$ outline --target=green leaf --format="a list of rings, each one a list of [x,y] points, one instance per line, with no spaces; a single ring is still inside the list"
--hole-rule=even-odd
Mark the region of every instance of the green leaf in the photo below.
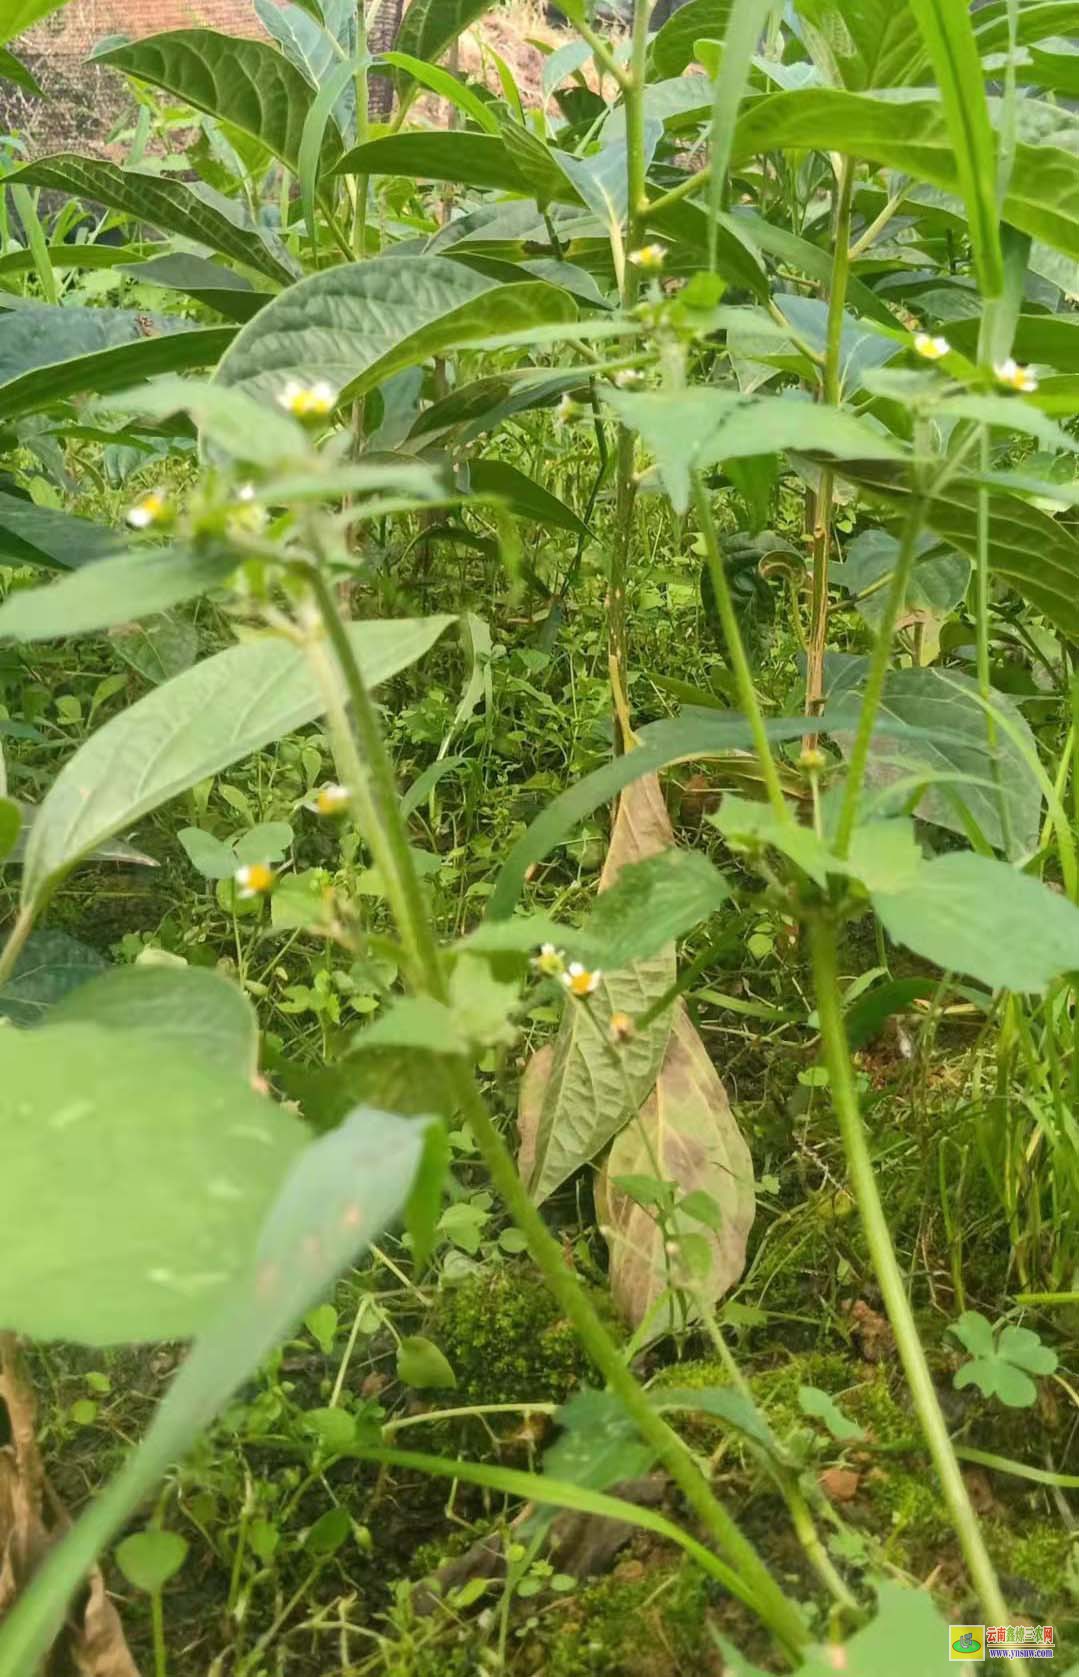
[[[22,821],[22,812],[20,806],[16,801],[0,791],[0,862],[4,861],[16,847],[20,836]],[[2,774],[0,774],[0,784],[2,784]]]
[[[422,1271],[433,1249],[438,1225],[444,1188],[450,1170],[451,1152],[447,1131],[441,1123],[433,1123],[426,1129],[423,1152],[404,1211],[405,1224],[411,1243],[411,1255],[416,1271]]]
[[[339,1505],[329,1509],[318,1518],[307,1532],[304,1541],[305,1548],[315,1556],[329,1557],[339,1550],[351,1534],[352,1528],[351,1518],[346,1509]]]
[[[687,4],[676,9],[656,33],[650,48],[650,66],[653,76],[665,79],[681,75],[696,56],[695,46],[698,39],[722,40],[725,36],[733,0],[688,0]]]
[[[315,719],[323,711],[323,696],[302,650],[267,637],[232,647],[198,664],[116,716],[90,737],[61,771],[40,808],[28,843],[24,867],[23,902],[38,907],[62,874],[83,855],[160,804],[282,735]],[[454,619],[445,616],[352,624],[348,633],[369,685],[375,686],[421,658]],[[83,787],[94,786],[96,795],[87,801]]]
[[[939,103],[919,100],[897,101],[826,89],[810,89],[774,94],[749,106],[741,117],[735,139],[734,163],[743,163],[757,153],[804,147],[831,150],[869,159],[955,193],[961,189],[960,176],[948,127]],[[1072,256],[1079,257],[1079,157],[1053,145],[1019,143],[1001,217],[1020,230]]]
[[[803,1413],[813,1418],[821,1420],[836,1441],[841,1443],[864,1439],[864,1430],[843,1413],[831,1395],[817,1387],[802,1384],[798,1390],[799,1405]]]
[[[10,41],[66,4],[66,0],[7,0],[0,22],[0,44]]]
[[[623,866],[614,884],[599,896],[586,928],[589,939],[600,952],[603,967],[620,968],[655,955],[666,945],[682,937],[717,911],[730,894],[730,886],[708,858],[699,851],[669,849],[639,862]]]
[[[503,286],[442,257],[389,255],[356,264],[344,265],[310,277],[282,294],[241,330],[219,367],[218,381],[270,402],[289,378],[328,380],[344,400],[355,399],[394,373],[436,354],[515,328],[575,318],[575,308],[565,292],[539,282]]]
[[[622,1403],[611,1393],[584,1387],[573,1395],[558,1411],[554,1419],[561,1430],[559,1438],[543,1454],[544,1473],[554,1478],[601,1492],[621,1483],[639,1478],[650,1471],[656,1460],[654,1448],[642,1440],[635,1424],[628,1416]]]
[[[221,586],[236,569],[236,553],[220,548],[174,547],[148,550],[135,549],[85,566],[45,588],[16,591],[0,607],[0,634],[24,643],[89,633],[146,616]]]
[[[398,1378],[405,1384],[420,1390],[435,1388],[455,1388],[457,1383],[455,1373],[443,1352],[430,1339],[417,1335],[409,1335],[400,1340],[397,1351],[396,1366]]]
[[[336,1308],[332,1304],[322,1303],[307,1313],[304,1318],[304,1325],[312,1335],[324,1355],[328,1356],[332,1353],[338,1328],[339,1318]]]
[[[1004,285],[996,188],[996,148],[986,100],[984,78],[969,8],[942,0],[906,0],[926,46],[939,86],[954,151],[959,184],[967,211],[969,233],[983,299],[998,297]]]
[[[901,891],[874,891],[872,902],[889,936],[946,971],[965,973],[993,989],[1041,993],[1054,978],[1079,970],[1079,908],[1039,881],[995,859],[969,853],[952,853],[932,859]]]
[[[171,32],[106,48],[93,56],[91,63],[105,64],[168,92],[174,97],[248,134],[294,171],[298,169],[303,127],[315,96],[310,83],[288,59],[261,40],[228,36],[211,30],[198,28]],[[323,167],[329,168],[341,152],[341,140],[335,126],[329,127],[322,151]]]
[[[320,22],[301,6],[294,4],[279,4],[274,0],[255,0],[255,10],[262,25],[314,89],[322,89],[335,66],[354,57],[357,43],[356,17],[350,2],[331,12],[334,27],[328,27],[325,18]],[[340,91],[333,107],[333,116],[339,132],[345,140],[352,140],[356,129],[356,103],[354,82]]]
[[[436,63],[462,32],[491,8],[492,0],[410,0],[393,44],[397,51],[430,64]],[[407,71],[400,70],[396,79],[399,89],[406,86],[409,79]]]
[[[165,1585],[183,1566],[189,1546],[186,1540],[178,1534],[156,1528],[150,1528],[125,1538],[116,1548],[115,1557],[120,1569],[130,1584],[148,1594],[159,1594]]]
[[[302,1149],[262,1224],[253,1257],[214,1322],[200,1336],[137,1450],[67,1536],[52,1548],[0,1628],[0,1677],[22,1677],[36,1666],[54,1638],[66,1604],[99,1553],[229,1399],[233,1392],[323,1295],[336,1277],[398,1212],[406,1196],[421,1153],[426,1124],[368,1108],[352,1111],[334,1131]]]
[[[258,1021],[252,1006],[238,986],[216,971],[203,968],[136,964],[93,975],[57,1002],[47,1016],[46,1027],[83,1023],[118,1032],[144,1032],[186,1054],[192,1060],[210,1063],[251,1082],[257,1074],[259,1038]]]
[[[853,91],[909,85],[924,73],[927,53],[915,43],[915,22],[908,0],[800,0],[798,14],[803,38],[814,62],[826,73],[831,82]]]
[[[200,648],[198,631],[190,620],[166,612],[145,617],[137,622],[116,625],[109,633],[111,644],[120,658],[151,684],[160,685],[189,670],[196,662]]]
[[[490,459],[471,459],[467,464],[470,487],[475,492],[500,496],[510,503],[515,512],[533,519],[547,527],[566,529],[577,535],[590,536],[590,529],[567,504],[517,468],[502,460]]]
[[[123,272],[140,284],[156,285],[188,296],[235,322],[244,323],[268,301],[269,292],[254,289],[249,281],[217,261],[188,253],[178,252],[124,265]]]
[[[915,808],[919,818],[962,835],[969,829],[962,806],[967,809],[990,844],[1003,851],[1007,837],[1013,855],[1024,856],[1037,847],[1043,795],[1033,765],[1037,749],[1027,720],[1005,693],[993,692],[992,703],[1002,720],[996,758],[996,778],[987,738],[987,723],[975,680],[959,671],[912,667],[888,672],[867,772],[867,784],[883,791],[899,782],[909,797],[923,775],[930,783]],[[828,697],[835,739],[846,755],[850,751],[856,718],[854,704],[842,698],[860,680],[864,667],[858,659],[843,669],[838,680],[831,683]],[[846,701],[849,705],[847,729],[838,725],[839,712]],[[1001,821],[1001,798],[1007,815],[1007,833]]]
[[[210,204],[192,187],[171,178],[69,153],[60,153],[37,159],[6,175],[6,182],[46,188],[100,203],[127,216],[204,245],[235,262],[251,267],[280,283],[289,283],[294,276],[284,254],[276,256],[261,233],[241,220],[242,212],[230,203]]]
[[[336,63],[328,71],[324,85],[320,88],[304,122],[297,166],[305,224],[310,234],[313,258],[317,255],[319,227],[316,206],[321,176],[321,164],[325,155],[325,139],[331,120],[331,111],[348,89],[355,90],[355,72],[353,62],[347,59]]]
[[[230,878],[238,868],[238,861],[234,850],[210,833],[190,826],[179,830],[177,837],[191,863],[204,878],[215,880]]]
[[[123,539],[118,532],[50,507],[41,507],[16,495],[0,492],[0,564],[32,565],[50,569],[69,569],[115,554]]]
[[[861,532],[846,545],[844,563],[830,566],[830,577],[854,597],[854,604],[866,623],[875,630],[883,619],[889,586],[899,551],[899,541],[890,531],[877,527]],[[970,579],[971,561],[966,555],[945,549],[930,535],[924,533],[919,542],[902,612],[914,610],[945,617],[964,598]]]
[[[401,73],[399,85],[415,81],[462,110],[484,132],[495,135],[499,133],[498,123],[489,106],[474,90],[451,72],[404,52],[392,51],[381,54],[380,62],[390,65]]]
[[[214,382],[165,377],[148,386],[109,398],[110,411],[138,414],[161,421],[181,412],[188,414],[199,429],[203,441],[223,450],[237,460],[270,471],[280,471],[290,464],[298,469],[314,464],[307,439],[301,427],[284,412],[268,410],[242,391],[232,390]],[[387,484],[395,482],[392,470],[386,473]]]
[[[879,1585],[879,1609],[877,1617],[843,1644],[816,1645],[805,1654],[805,1663],[798,1667],[798,1677],[834,1677],[837,1671],[848,1677],[913,1677],[914,1673],[931,1673],[948,1660],[948,1627],[928,1592],[887,1582]],[[751,1665],[724,1637],[716,1637],[731,1677],[767,1677],[761,1669]]]
[[[996,1397],[1009,1408],[1030,1407],[1037,1401],[1037,1388],[1031,1376],[1046,1376],[1055,1372],[1058,1361],[1055,1352],[1043,1345],[1037,1332],[1010,1324],[1005,1326],[997,1337],[987,1319],[977,1311],[965,1311],[949,1330],[962,1342],[972,1359],[957,1371],[952,1381],[957,1390],[975,1384],[986,1398]]]
[[[336,173],[359,177],[397,174],[415,180],[446,181],[464,185],[531,196],[534,188],[509,152],[503,138],[464,130],[431,132],[421,131],[385,136],[352,149],[336,164]]]
[[[988,504],[990,569],[1071,638],[1079,638],[1079,540],[1066,526],[1043,511],[1013,497],[990,494]],[[962,484],[953,484],[945,497],[931,500],[926,517],[937,534],[973,559],[977,557],[978,535],[977,490]]]
[[[45,98],[44,92],[27,67],[12,53],[6,47],[0,46],[0,78],[11,81],[36,98]]]
[[[30,1027],[41,1023],[50,1009],[71,992],[105,970],[107,963],[97,951],[62,931],[40,928],[31,934],[19,956],[12,974],[0,990],[0,1016],[21,1027]]]
[[[637,432],[654,457],[660,477],[677,513],[688,509],[691,475],[726,459],[737,459],[789,449],[855,459],[894,459],[903,453],[895,439],[849,412],[793,398],[769,396],[745,397],[732,390],[699,386],[691,389],[635,395],[610,389],[603,394],[624,424]]]
[[[468,1051],[468,1043],[456,1026],[451,1008],[447,1004],[423,995],[400,997],[355,1038],[355,1047],[366,1050],[383,1047],[429,1050],[439,1054],[461,1055]]]
[[[0,1110],[5,1167],[0,1188],[0,1229],[8,1231],[0,1272],[0,1319],[6,1328],[40,1338],[66,1338],[94,1344],[187,1337],[205,1324],[242,1268],[265,1210],[306,1137],[305,1127],[252,1091],[247,1080],[154,1035],[78,1023],[52,1025],[45,1031],[4,1033],[0,1049],[4,1089]]]
[[[30,304],[0,316],[0,420],[43,409],[64,397],[89,391],[100,392],[126,387],[141,378],[214,364],[233,339],[233,327],[191,327],[180,321],[148,317],[134,311]]]

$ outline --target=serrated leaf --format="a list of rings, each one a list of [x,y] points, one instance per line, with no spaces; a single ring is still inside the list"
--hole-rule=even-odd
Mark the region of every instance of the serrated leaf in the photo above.
[[[93,734],[61,771],[40,808],[26,849],[22,901],[38,906],[61,874],[90,850],[164,801],[320,714],[324,701],[303,651],[269,637],[232,647],[197,665],[136,703]],[[348,633],[370,685],[375,686],[420,658],[454,619],[445,617],[352,624]],[[82,788],[89,785],[97,790],[89,801]]]
[[[93,975],[56,1003],[47,1016],[46,1028],[73,1023],[89,1024],[114,1032],[146,1032],[155,1040],[173,1045],[192,1059],[212,1063],[250,1081],[257,1075],[259,1031],[254,1008],[237,985],[216,971],[195,967],[161,967],[136,964]]]
[[[990,988],[1040,993],[1056,978],[1079,970],[1079,908],[1041,882],[999,861],[981,855],[957,852],[933,858],[901,890],[873,892],[873,905],[890,937],[945,970],[967,974]]]
[[[502,286],[444,258],[387,255],[361,263],[344,265],[313,276],[286,291],[243,328],[222,361],[217,377],[223,383],[271,403],[289,378],[328,381],[344,400],[355,398],[393,374],[437,354],[521,326],[575,319],[575,308],[565,292],[538,282]]]
[[[7,1329],[43,1338],[66,1338],[96,1344],[186,1337],[206,1323],[247,1260],[251,1240],[291,1161],[306,1142],[306,1128],[251,1090],[248,1080],[197,1059],[169,1040],[76,1022],[37,1032],[4,1032],[0,1047],[3,1076],[0,1110],[5,1167],[0,1188],[0,1228],[8,1232],[0,1272],[0,1320]]]
[[[694,1276],[693,1287],[706,1307],[712,1306],[741,1276],[756,1205],[750,1152],[735,1123],[722,1082],[681,1001],[673,1011],[670,1036],[654,1088],[635,1122],[629,1123],[616,1138],[600,1174],[596,1195],[610,1251],[610,1287],[618,1311],[636,1329],[645,1328],[650,1339],[670,1330],[681,1317],[676,1301],[670,1297],[671,1263],[667,1249],[668,1238],[684,1243],[691,1234],[706,1244],[705,1274]],[[720,1209],[720,1226],[702,1235],[698,1221],[675,1210],[665,1230],[659,1221],[615,1185],[619,1177],[653,1168],[680,1193],[703,1189]],[[700,1306],[690,1293],[689,1317],[697,1316]]]
[[[107,65],[160,88],[197,109],[248,134],[293,170],[297,170],[303,126],[316,95],[304,75],[283,55],[261,40],[229,36],[209,29],[178,30],[106,48],[93,56],[92,62]],[[340,154],[342,140],[332,124],[323,143],[323,166],[328,168]]]
[[[137,221],[148,221],[162,230],[183,236],[287,285],[294,276],[286,262],[276,256],[258,230],[245,224],[237,206],[217,207],[199,196],[196,190],[180,181],[136,169],[124,169],[112,163],[67,152],[42,157],[11,172],[6,181],[58,191],[105,205]]]

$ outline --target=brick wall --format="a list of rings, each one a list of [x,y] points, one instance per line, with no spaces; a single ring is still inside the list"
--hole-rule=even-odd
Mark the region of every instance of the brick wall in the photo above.
[[[107,136],[133,105],[124,78],[109,70],[85,63],[97,43],[111,35],[139,37],[171,29],[198,26],[214,28],[230,34],[262,34],[251,0],[70,0],[68,4],[14,44],[21,57],[30,65],[48,97],[43,103],[0,84],[0,128],[18,132],[32,155],[69,148],[102,154],[107,150]]]

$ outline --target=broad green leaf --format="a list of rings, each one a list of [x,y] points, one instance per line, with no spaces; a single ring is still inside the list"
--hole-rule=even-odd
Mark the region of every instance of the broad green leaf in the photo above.
[[[933,858],[901,891],[873,893],[873,904],[889,936],[946,971],[967,974],[991,988],[1040,993],[1053,979],[1079,970],[1079,908],[1041,882],[1000,861],[971,853],[957,852]]]
[[[250,282],[219,262],[188,253],[174,253],[123,266],[124,273],[141,284],[155,285],[186,295],[238,323],[248,320],[268,301],[269,293],[253,289]]]
[[[199,633],[190,619],[169,611],[145,616],[137,621],[115,625],[109,632],[112,647],[122,660],[152,684],[160,685],[189,670],[196,662],[200,649]]]
[[[0,863],[5,862],[15,849],[20,838],[22,823],[22,811],[19,803],[0,789]],[[3,783],[2,771],[0,771],[0,788]]]
[[[311,238],[313,259],[317,254],[319,230],[317,208],[322,170],[322,160],[326,157],[325,140],[331,121],[331,111],[341,96],[349,89],[355,89],[355,61],[345,60],[336,63],[330,68],[305,119],[298,156],[297,167],[305,225]]]
[[[95,1559],[243,1382],[329,1288],[337,1276],[402,1208],[423,1148],[426,1123],[362,1107],[349,1114],[337,1129],[301,1150],[262,1223],[255,1251],[212,1324],[201,1334],[137,1449],[68,1535],[52,1549],[0,1629],[0,1677],[27,1677],[51,1643],[69,1600]],[[279,1122],[295,1123],[278,1113]]]
[[[545,1450],[543,1458],[544,1472],[551,1477],[602,1492],[615,1485],[639,1478],[650,1471],[656,1459],[654,1448],[643,1441],[634,1423],[613,1393],[584,1388],[574,1393],[554,1417],[560,1432],[556,1441]]]
[[[749,106],[740,119],[735,138],[734,163],[742,163],[759,152],[806,147],[838,151],[877,162],[956,193],[962,185],[950,134],[939,103],[920,100],[896,101],[822,88],[774,94]],[[1071,256],[1079,257],[1079,157],[1057,145],[1020,143],[1017,147],[1008,191],[1001,217],[1021,231]]]
[[[877,527],[861,532],[846,545],[844,562],[831,565],[831,579],[853,596],[853,602],[866,623],[875,630],[882,621],[890,583],[899,549],[898,539],[887,530]],[[965,596],[970,577],[971,561],[966,555],[944,548],[930,534],[924,534],[919,542],[913,569],[901,612],[916,611],[942,616],[954,609]]]
[[[754,56],[773,10],[772,0],[732,0],[721,56],[715,69],[709,137],[710,166],[709,197],[708,261],[710,271],[718,272],[718,229],[728,187],[728,176],[737,117],[747,85]]]
[[[1000,797],[1004,798],[1012,853],[1021,857],[1037,847],[1042,801],[1041,787],[1031,764],[1037,749],[1026,718],[1008,696],[995,691],[992,702],[1009,728],[999,730],[997,782],[988,748],[986,715],[977,697],[977,683],[963,672],[934,668],[904,668],[888,672],[867,774],[867,785],[883,790],[900,782],[908,798],[923,774],[931,783],[916,806],[919,818],[963,835],[968,829],[955,800],[965,805],[990,844],[1003,850],[1006,838],[1001,826]],[[836,740],[845,754],[850,748],[857,707],[849,706],[849,729],[839,728],[837,713],[848,693],[860,683],[864,666],[858,661],[844,667],[830,686],[828,698]]]
[[[100,203],[133,219],[198,242],[240,264],[257,270],[280,283],[289,283],[294,276],[284,261],[277,258],[259,232],[235,218],[240,212],[229,204],[229,212],[206,201],[191,187],[171,178],[69,153],[62,153],[40,158],[16,170],[6,177],[7,182],[43,187]]]
[[[457,106],[484,132],[495,135],[499,134],[499,126],[487,103],[469,86],[451,72],[402,51],[391,51],[381,55],[380,63],[387,63],[399,72],[402,83],[412,80]]]
[[[582,1003],[568,996],[553,1046],[531,1062],[521,1083],[519,1125],[522,1141],[519,1165],[534,1200],[540,1204],[580,1167],[594,1158],[643,1105],[653,1086],[667,1046],[672,1020],[667,1010],[645,1028],[634,1032],[615,1054],[608,1041],[612,1014],[623,1013],[634,1019],[659,1000],[674,983],[676,966],[673,942],[648,958],[604,973],[597,989]],[[610,889],[624,866],[655,854],[672,844],[673,835],[657,779],[651,776],[629,785],[621,800],[599,889]]]
[[[591,532],[573,510],[543,486],[509,463],[493,458],[473,458],[466,465],[471,488],[476,492],[495,495],[505,499],[517,513],[535,520],[546,527],[566,529],[578,535],[588,536]]]
[[[1066,314],[1022,315],[1017,318],[1013,342],[1013,354],[1021,363],[1041,363],[1051,366],[1058,373],[1079,373],[1079,320],[1070,312]],[[976,350],[978,335],[978,320],[974,318],[953,323],[948,326],[948,336],[954,347],[972,358]]]
[[[0,44],[10,41],[66,4],[68,0],[8,0],[0,17]]]
[[[303,428],[282,411],[269,410],[241,391],[231,390],[215,382],[164,377],[147,386],[109,398],[109,410],[163,420],[179,412],[187,413],[199,429],[203,442],[209,442],[241,462],[280,474],[285,467],[315,465]],[[384,475],[387,485],[398,482],[391,470]],[[372,488],[381,486],[372,473]]]
[[[212,546],[133,549],[85,566],[46,587],[12,592],[0,607],[0,635],[27,642],[88,633],[144,617],[221,586],[236,569],[236,554],[225,548]]]
[[[634,395],[612,389],[604,395],[623,423],[636,431],[655,458],[657,469],[676,511],[684,514],[689,504],[691,474],[726,459],[743,458],[788,449],[854,459],[894,459],[903,453],[895,439],[847,411],[786,397],[761,396],[745,397],[732,390],[700,386],[685,390]]]
[[[33,501],[0,491],[0,564],[22,566],[29,565],[52,569],[71,569],[116,553],[124,539],[118,532],[53,508],[37,506]]]
[[[232,647],[198,664],[109,721],[86,741],[61,771],[40,808],[28,843],[24,867],[23,902],[39,906],[61,874],[83,855],[160,804],[267,743],[314,720],[322,712],[324,700],[304,652],[275,638],[265,638]],[[454,620],[443,616],[423,619],[375,621],[350,625],[349,637],[372,688],[419,659]]]
[[[957,1390],[975,1384],[986,1398],[998,1397],[1007,1407],[1031,1407],[1037,1401],[1037,1388],[1032,1377],[1054,1374],[1058,1363],[1056,1353],[1042,1344],[1037,1332],[1011,1324],[1006,1325],[997,1337],[987,1319],[978,1311],[965,1311],[950,1329],[969,1352],[972,1360],[955,1372],[953,1383]]]
[[[926,53],[916,42],[916,25],[908,0],[799,0],[798,14],[802,35],[813,59],[833,83],[852,91],[894,87],[915,82],[926,68]]]
[[[107,65],[168,92],[172,96],[248,134],[293,170],[297,170],[304,123],[314,100],[314,91],[304,75],[282,54],[263,41],[233,37],[210,30],[197,28],[170,32],[106,48],[93,56],[92,62]],[[323,164],[327,169],[340,154],[341,142],[335,126],[330,125],[323,148]]]
[[[490,9],[493,0],[411,0],[405,11],[393,45],[401,53],[430,64],[436,63],[464,30]],[[400,89],[408,85],[408,72],[398,67],[397,83]]]
[[[614,1140],[596,1187],[602,1222],[610,1250],[610,1286],[615,1303],[626,1321],[652,1338],[671,1330],[681,1319],[680,1309],[670,1294],[670,1257],[667,1240],[700,1242],[703,1262],[692,1278],[696,1297],[690,1295],[689,1317],[699,1317],[698,1297],[712,1307],[742,1275],[756,1205],[752,1157],[734,1119],[722,1081],[682,1002],[674,1008],[669,1040],[654,1087],[639,1113]],[[717,1214],[710,1228],[677,1208],[665,1225],[618,1186],[620,1179],[653,1170],[675,1189],[679,1200],[691,1194],[707,1195]]]
[[[959,186],[967,208],[968,231],[984,300],[999,296],[1004,282],[998,217],[996,148],[985,95],[984,78],[969,8],[942,0],[907,0],[936,74],[954,152]]]
[[[51,1009],[67,996],[105,970],[107,963],[98,952],[63,931],[48,929],[39,929],[32,932],[18,958],[13,973],[0,990],[0,1017],[24,1028],[40,1025]]]
[[[1074,0],[1034,0],[1019,6],[1017,22],[1017,45],[1024,46],[1049,37],[1072,35],[1079,31],[1079,4]],[[979,50],[983,55],[1006,49],[1010,38],[1008,12],[1012,0],[997,0],[976,12],[974,19],[975,29]]]
[[[296,4],[279,4],[272,0],[255,0],[255,10],[262,25],[314,89],[321,89],[335,66],[354,57],[356,48],[356,13],[351,5],[338,7],[334,21],[341,25],[340,34]],[[347,143],[354,139],[356,128],[355,84],[351,81],[341,91],[333,106],[333,117],[339,132]]]
[[[0,79],[11,81],[36,98],[45,98],[44,92],[27,67],[11,52],[5,46],[0,46]]]
[[[0,1048],[3,1077],[0,1114],[5,1164],[0,1190],[0,1227],[7,1232],[0,1271],[0,1320],[7,1329],[40,1338],[62,1338],[97,1344],[186,1337],[206,1324],[246,1263],[258,1226],[307,1135],[305,1127],[252,1090],[246,1079],[199,1060],[169,1040],[79,1023],[52,1026],[46,1031],[4,1033]]]
[[[798,1677],[834,1677],[837,1671],[848,1677],[913,1677],[914,1673],[931,1673],[948,1661],[948,1627],[930,1593],[888,1582],[879,1585],[879,1615],[843,1644],[814,1645],[798,1669]],[[759,1667],[753,1665],[721,1636],[716,1637],[731,1677],[767,1677]]]
[[[43,409],[62,398],[89,391],[100,392],[124,388],[142,378],[214,364],[233,339],[234,327],[192,327],[181,321],[146,317],[134,311],[42,305],[27,305],[7,314],[0,313],[0,420]]]
[[[397,1350],[396,1369],[398,1377],[403,1383],[416,1389],[453,1389],[457,1383],[453,1369],[444,1354],[434,1342],[420,1335],[409,1335],[400,1340]]]
[[[733,0],[688,0],[687,4],[676,9],[656,33],[650,48],[650,67],[654,77],[663,79],[680,76],[694,59],[696,41],[704,39],[724,39]]]
[[[160,1593],[164,1586],[183,1566],[189,1547],[187,1541],[179,1534],[156,1528],[149,1528],[141,1532],[132,1534],[121,1542],[116,1549],[116,1561],[128,1582],[138,1589],[151,1594]]]
[[[988,501],[990,569],[1071,638],[1079,638],[1079,540],[1066,525],[1039,509],[1014,498],[992,494]],[[932,499],[927,509],[927,520],[938,535],[974,560],[978,551],[978,491],[962,484],[952,484],[945,496]]]
[[[91,978],[56,1003],[47,1016],[46,1027],[82,1023],[117,1032],[147,1032],[155,1042],[169,1043],[191,1060],[204,1060],[251,1082],[257,1072],[259,1032],[254,1009],[238,986],[214,970],[204,968],[138,965],[115,968]]]
[[[665,945],[680,938],[717,911],[730,895],[730,886],[706,856],[698,851],[673,848],[623,867],[613,885],[600,894],[585,929],[605,968],[620,968],[658,954]]]
[[[504,138],[459,129],[455,131],[399,133],[372,140],[349,151],[336,165],[336,173],[358,176],[399,175],[416,180],[446,181],[473,187],[518,193],[528,198],[534,194],[528,178],[508,151]]]
[[[316,274],[281,295],[241,330],[218,370],[219,381],[270,402],[289,378],[328,380],[344,400],[357,397],[397,371],[449,350],[514,328],[575,319],[575,308],[565,292],[539,282],[503,286],[441,257],[390,255]]]

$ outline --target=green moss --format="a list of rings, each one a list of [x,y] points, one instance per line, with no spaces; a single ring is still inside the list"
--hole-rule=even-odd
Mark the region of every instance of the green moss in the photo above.
[[[1014,1517],[1008,1520],[993,1520],[984,1523],[987,1543],[998,1568],[1010,1579],[1033,1585],[1034,1594],[1028,1605],[1049,1608],[1065,1598],[1070,1575],[1079,1557],[1075,1536],[1053,1520]]]
[[[593,1373],[571,1327],[542,1282],[527,1265],[516,1264],[469,1280],[440,1294],[426,1329],[448,1358],[456,1373],[458,1401],[465,1403],[560,1401]],[[596,1302],[610,1319],[610,1304],[604,1295],[597,1295]]]
[[[644,1569],[640,1562],[625,1562],[614,1574],[580,1591],[559,1617],[557,1634],[550,1641],[544,1630],[545,1656],[541,1669],[544,1677],[665,1677],[707,1671],[714,1648],[708,1631],[709,1587],[702,1572],[690,1565]]]

